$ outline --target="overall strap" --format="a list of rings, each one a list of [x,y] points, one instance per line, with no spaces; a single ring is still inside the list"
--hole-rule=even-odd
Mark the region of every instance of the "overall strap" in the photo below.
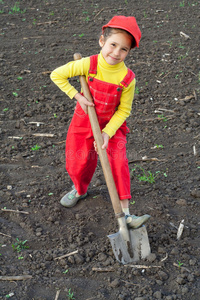
[[[97,74],[97,70],[98,58],[98,54],[91,56],[90,57],[90,65],[89,72],[87,73],[92,74]]]
[[[119,83],[125,87],[129,87],[128,86],[135,77],[135,75],[133,71],[128,68],[128,71],[126,75],[122,81]]]

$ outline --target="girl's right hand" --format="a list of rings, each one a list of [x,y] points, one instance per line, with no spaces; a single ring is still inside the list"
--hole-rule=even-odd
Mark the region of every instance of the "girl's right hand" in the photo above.
[[[77,93],[74,97],[79,103],[81,107],[85,113],[86,114],[88,114],[88,106],[94,106],[94,103],[91,103],[91,102],[86,99],[88,98],[86,98],[79,93]]]

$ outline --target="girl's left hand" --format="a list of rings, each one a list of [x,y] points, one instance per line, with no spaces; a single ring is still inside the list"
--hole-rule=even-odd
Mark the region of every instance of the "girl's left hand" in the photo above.
[[[102,133],[103,142],[102,149],[107,149],[109,140],[109,135],[107,133],[103,132]],[[98,153],[97,145],[95,141],[94,142],[94,147],[96,152]]]

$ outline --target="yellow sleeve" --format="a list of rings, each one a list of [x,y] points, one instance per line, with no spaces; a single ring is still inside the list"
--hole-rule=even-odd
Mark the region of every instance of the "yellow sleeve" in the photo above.
[[[88,76],[88,72],[90,63],[90,58],[88,57],[86,58],[82,58],[81,60],[73,61],[70,62],[60,67],[59,67],[52,72],[50,76],[51,80],[65,93],[72,99],[78,92],[75,87],[74,87],[69,83],[68,79],[76,76],[83,75]]]
[[[103,130],[103,132],[107,133],[109,135],[110,139],[116,132],[124,122],[129,116],[131,112],[133,99],[134,98],[135,84],[135,78],[129,85],[128,87],[123,90],[120,101],[120,105],[119,105],[117,110],[110,120],[106,126]]]

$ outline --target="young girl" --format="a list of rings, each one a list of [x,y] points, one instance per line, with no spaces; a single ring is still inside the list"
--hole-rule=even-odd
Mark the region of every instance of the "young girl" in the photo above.
[[[51,79],[57,86],[71,98],[75,98],[77,102],[74,114],[68,132],[66,142],[66,168],[74,184],[72,188],[61,200],[61,204],[66,207],[73,207],[80,199],[84,199],[87,195],[87,190],[97,165],[97,157],[96,146],[93,136],[87,111],[88,106],[95,106],[96,111],[102,132],[103,144],[102,148],[106,149],[119,196],[122,209],[126,215],[127,225],[132,228],[137,228],[141,226],[149,219],[150,215],[145,215],[138,217],[129,213],[129,202],[131,198],[130,189],[130,176],[128,162],[126,155],[126,132],[127,134],[126,119],[130,114],[134,95],[135,85],[135,76],[133,72],[125,66],[124,61],[130,50],[135,47],[139,47],[139,43],[141,36],[140,30],[134,17],[114,16],[102,29],[102,34],[99,40],[99,44],[101,48],[100,54],[74,61],[58,68],[51,73]],[[95,104],[91,103],[68,82],[68,78],[80,75],[85,75]]]

